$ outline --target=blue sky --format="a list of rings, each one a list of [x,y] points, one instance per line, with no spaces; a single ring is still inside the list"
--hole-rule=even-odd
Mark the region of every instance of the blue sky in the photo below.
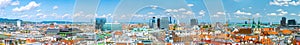
[[[241,22],[245,21],[244,18],[248,18],[252,19],[253,18],[256,20],[260,20],[263,22],[279,22],[282,16],[283,17],[287,17],[287,19],[296,19],[299,23],[300,15],[300,1],[298,0],[221,0],[222,2],[222,6],[224,7],[224,11],[220,11],[226,14],[226,19],[223,20],[229,20],[232,22]],[[74,9],[76,0],[1,0],[0,3],[0,17],[5,18],[14,18],[21,19],[27,21],[36,21],[51,20],[68,21],[72,21],[72,17],[75,13],[74,14]],[[187,10],[191,9],[189,10],[192,12],[186,11],[186,14],[187,13],[191,13],[192,17],[189,18],[195,18],[199,19],[200,22],[208,22],[212,21],[211,18],[219,18],[217,17],[211,17],[214,15],[210,15],[210,13],[207,7],[208,6],[215,6],[213,5],[206,5],[206,3],[215,3],[213,2],[206,2],[202,0],[185,0],[186,6],[184,7],[188,7]],[[94,17],[105,17],[109,19],[114,19],[109,17],[113,15],[121,17],[123,15],[115,15],[117,12],[116,11],[118,6],[122,3],[126,2],[126,0],[101,0],[99,4],[97,5],[88,5],[91,6],[98,6],[97,11],[95,14],[98,15]],[[165,10],[169,9],[164,7],[159,4],[152,4],[157,2],[148,2],[150,6],[153,5],[163,8]],[[180,8],[173,8],[173,12],[175,10],[180,10]],[[138,11],[149,10],[153,10],[151,9],[143,9]],[[129,3],[136,3],[139,1],[132,1]],[[179,5],[181,4],[173,4],[169,6],[172,6]],[[118,21],[118,17],[117,19],[108,22]],[[136,5],[128,5],[128,7],[132,7]],[[156,14],[156,12],[155,11],[149,12]],[[172,3],[172,1],[169,2]],[[148,12],[143,12],[146,13]],[[139,14],[141,13],[136,13]],[[127,16],[126,14],[125,17]]]

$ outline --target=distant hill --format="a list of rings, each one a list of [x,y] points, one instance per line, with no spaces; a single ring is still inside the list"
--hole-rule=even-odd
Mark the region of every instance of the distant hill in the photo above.
[[[43,21],[39,23],[48,24],[52,23],[61,24],[71,24],[73,22],[65,21]]]

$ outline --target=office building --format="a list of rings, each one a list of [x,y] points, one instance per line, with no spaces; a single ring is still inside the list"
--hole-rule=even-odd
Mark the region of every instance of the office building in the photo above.
[[[102,28],[103,26],[106,22],[106,18],[96,18],[95,28],[98,29],[104,30]]]
[[[168,29],[169,27],[169,21],[168,17],[163,17],[161,18],[159,23],[161,24],[159,24],[160,26],[159,25],[160,29]]]
[[[117,30],[122,30],[122,25],[119,23],[105,23],[102,28],[103,30],[102,31]]]
[[[282,26],[286,26],[286,17],[282,17],[281,21],[280,22],[281,27]]]
[[[157,27],[160,28],[160,18],[158,18],[157,20],[158,24],[157,22]]]
[[[17,27],[21,27],[21,21],[20,20],[16,22]]]
[[[196,19],[191,19],[190,21],[191,25],[190,23],[191,26],[198,25],[198,20]]]
[[[172,24],[172,17],[169,17],[169,24]]]
[[[296,20],[295,19],[292,19],[288,20],[288,25],[297,25]]]
[[[150,28],[154,28],[155,22],[155,17],[152,17],[151,21],[150,19],[150,25],[149,26]]]

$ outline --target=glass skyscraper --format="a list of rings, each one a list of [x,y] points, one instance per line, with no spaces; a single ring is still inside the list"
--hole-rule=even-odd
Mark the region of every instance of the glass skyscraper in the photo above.
[[[95,28],[98,29],[99,29],[103,30],[102,26],[103,28],[103,26],[106,22],[106,18],[96,18]]]

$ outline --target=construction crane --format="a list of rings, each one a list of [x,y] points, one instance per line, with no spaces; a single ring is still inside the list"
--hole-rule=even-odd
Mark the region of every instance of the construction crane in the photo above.
[[[248,20],[248,23],[251,23],[251,20],[254,20],[254,18],[238,18],[241,20]]]

